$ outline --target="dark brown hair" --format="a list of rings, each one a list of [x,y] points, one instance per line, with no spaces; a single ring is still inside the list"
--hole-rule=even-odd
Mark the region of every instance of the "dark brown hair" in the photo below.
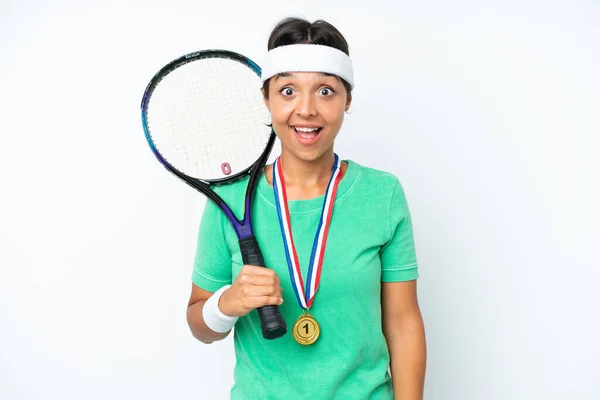
[[[293,17],[289,17],[284,19],[278,23],[271,33],[268,42],[268,51],[277,47],[295,44],[312,44],[323,45],[335,48],[349,55],[349,47],[347,42],[341,33],[331,24],[323,20],[317,20],[311,23],[307,20]],[[265,96],[268,100],[269,86],[270,78],[264,82],[263,87]],[[349,97],[351,94],[351,85],[340,77]]]

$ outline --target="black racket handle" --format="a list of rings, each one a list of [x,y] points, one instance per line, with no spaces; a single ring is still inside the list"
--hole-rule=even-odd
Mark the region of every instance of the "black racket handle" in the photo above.
[[[287,331],[287,326],[281,314],[278,306],[272,305],[260,307],[257,310],[260,318],[262,334],[265,339],[275,339],[284,335]],[[256,239],[253,235],[249,237],[239,240],[243,263],[246,265],[260,266],[265,267],[265,263]]]

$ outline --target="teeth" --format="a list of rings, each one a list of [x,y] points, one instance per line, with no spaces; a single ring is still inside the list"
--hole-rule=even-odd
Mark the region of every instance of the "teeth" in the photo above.
[[[313,132],[319,129],[320,128],[309,128],[299,127],[295,127],[296,130],[300,132],[304,132],[308,133]]]

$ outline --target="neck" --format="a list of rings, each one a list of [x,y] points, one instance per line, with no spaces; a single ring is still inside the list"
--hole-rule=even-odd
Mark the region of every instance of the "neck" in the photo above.
[[[290,154],[282,153],[280,157],[282,170],[285,181],[286,187],[312,188],[320,185],[324,182],[328,182],[331,176],[333,164],[335,159],[333,149],[318,159],[311,161],[305,161],[297,158]]]
[[[332,169],[335,157],[333,150],[317,160],[311,161],[305,161],[297,158],[282,151],[280,158],[284,177],[287,196],[288,200],[301,200],[315,198],[324,195],[332,173]],[[272,164],[265,167],[265,176],[268,183],[272,186]],[[347,168],[347,164],[342,162],[340,172],[343,177]]]

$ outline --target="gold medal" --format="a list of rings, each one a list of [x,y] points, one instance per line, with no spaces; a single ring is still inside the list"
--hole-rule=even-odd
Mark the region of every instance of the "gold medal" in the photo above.
[[[304,311],[297,320],[294,325],[292,333],[294,338],[299,344],[306,345],[310,345],[316,342],[320,334],[320,328],[316,320],[312,315],[305,311]]]

